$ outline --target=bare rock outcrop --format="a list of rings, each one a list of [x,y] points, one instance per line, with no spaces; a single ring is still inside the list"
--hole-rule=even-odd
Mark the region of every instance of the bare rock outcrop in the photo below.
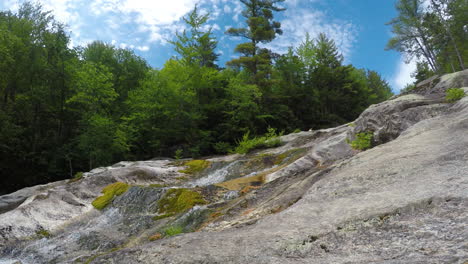
[[[330,129],[304,132],[283,136],[283,146],[250,154],[211,158],[199,163],[205,165],[200,172],[190,174],[182,171],[187,166],[185,161],[163,160],[140,162],[122,162],[111,167],[97,169],[86,174],[82,180],[71,183],[65,181],[24,189],[12,194],[0,197],[0,263],[151,263],[456,263],[465,264],[468,257],[468,96],[451,104],[444,102],[444,90],[454,87],[465,87],[468,83],[468,71],[436,78],[420,86],[414,94],[403,95],[369,108],[355,122]],[[103,187],[115,182],[124,182],[132,186],[100,212],[90,205]],[[164,212],[173,197],[186,191],[188,197],[196,197],[200,202],[176,213]],[[365,151],[353,150],[348,143],[360,132],[373,132],[374,147]],[[39,230],[48,230],[50,234],[40,236]]]

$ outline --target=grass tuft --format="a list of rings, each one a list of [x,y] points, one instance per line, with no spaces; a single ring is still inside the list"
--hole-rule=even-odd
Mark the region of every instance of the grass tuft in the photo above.
[[[164,230],[166,237],[169,237],[177,235],[182,233],[183,231],[183,227],[179,226],[172,226]]]
[[[246,154],[256,149],[269,148],[280,146],[282,142],[279,137],[283,134],[282,132],[278,134],[275,129],[269,128],[267,133],[263,136],[259,137],[249,138],[250,134],[249,132],[243,135],[243,138],[238,142],[238,146],[235,148],[234,152],[240,154]]]

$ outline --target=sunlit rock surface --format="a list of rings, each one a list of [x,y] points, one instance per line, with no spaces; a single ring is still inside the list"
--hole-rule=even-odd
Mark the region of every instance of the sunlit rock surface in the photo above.
[[[64,181],[28,188],[0,197],[0,263],[280,263],[467,263],[468,252],[468,96],[452,105],[444,102],[445,89],[468,87],[468,70],[423,82],[415,91],[368,108],[355,122],[331,129],[303,132],[282,136],[283,146],[246,155],[232,155],[207,159],[209,165],[198,173],[189,174],[181,172],[185,167],[185,160],[159,160],[136,162],[121,162],[110,167],[94,169],[76,182]],[[100,212],[90,205],[104,187],[116,182],[124,182],[132,186]],[[358,133],[374,131],[374,148],[361,152],[351,148],[349,143]],[[163,210],[172,202],[183,209],[170,214]],[[183,188],[185,196],[170,197],[172,188]],[[194,206],[188,202],[200,196]]]

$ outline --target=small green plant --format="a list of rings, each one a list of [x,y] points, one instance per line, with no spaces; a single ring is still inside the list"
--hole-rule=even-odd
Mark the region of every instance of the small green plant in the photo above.
[[[211,162],[210,161],[202,160],[191,160],[193,161],[188,161],[183,164],[185,167],[186,165],[186,169],[182,170],[179,171],[179,172],[187,174],[194,174],[202,171],[207,168],[211,165]]]
[[[46,238],[50,238],[52,236],[50,232],[47,230],[41,228],[41,230],[40,228],[37,232],[36,230],[36,235],[38,235],[40,237]]]
[[[164,230],[164,232],[167,238],[168,237],[169,237],[177,235],[182,233],[183,231],[183,227],[179,226],[172,226]]]
[[[353,122],[347,124],[349,125],[347,126],[352,127],[356,127],[356,124]]]
[[[452,103],[453,103],[459,100],[465,96],[466,96],[464,90],[460,88],[451,88],[446,91],[446,98],[445,98],[447,102]]]
[[[356,135],[356,139],[350,142],[352,148],[355,149],[360,150],[364,150],[368,149],[372,147],[373,133],[371,132],[362,132],[364,133],[359,133]]]
[[[230,152],[232,152],[232,147],[229,143],[225,142],[218,142],[214,144],[214,148],[216,152],[216,153],[221,154],[226,154]]]
[[[122,182],[116,182],[105,187],[101,192],[103,195],[96,198],[92,203],[92,204],[96,209],[101,210],[105,208],[108,204],[110,204],[115,197],[120,195],[126,192],[130,187],[131,186],[127,184]]]
[[[183,151],[182,149],[178,149],[175,151],[175,156],[173,157],[177,160],[178,160],[182,159],[183,155]]]
[[[255,137],[249,140],[250,133],[248,132],[244,134],[242,140],[238,141],[238,145],[233,152],[241,154],[246,154],[256,149],[266,148],[270,148],[280,146],[282,143],[279,137],[283,135],[283,132],[279,133],[276,132],[276,129],[272,128],[268,128],[268,132],[263,136],[259,137]]]
[[[297,129],[294,130],[293,133],[298,133],[303,132],[301,130],[297,128]]]
[[[179,189],[169,189],[166,193],[162,199],[158,200],[159,212],[170,216],[170,214],[177,214],[186,211],[196,205],[205,204],[207,203],[199,193],[185,188],[181,188]]]
[[[77,172],[74,176],[73,178],[68,181],[70,183],[78,181],[82,179],[84,175],[84,173],[82,172]]]
[[[407,84],[400,92],[400,94],[407,93],[408,93],[416,89],[416,85],[412,84]]]

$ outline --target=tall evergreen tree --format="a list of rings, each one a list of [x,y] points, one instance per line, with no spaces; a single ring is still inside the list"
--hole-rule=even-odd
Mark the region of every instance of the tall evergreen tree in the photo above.
[[[277,34],[282,34],[281,23],[273,20],[273,13],[286,10],[275,5],[278,3],[284,2],[284,0],[239,0],[246,6],[242,14],[247,20],[247,27],[243,28],[230,28],[226,33],[232,36],[239,36],[247,39],[250,41],[237,45],[235,51],[241,53],[241,57],[230,61],[228,65],[245,69],[251,75],[250,82],[259,85],[260,87],[265,85],[265,81],[271,73],[271,60],[272,54],[268,49],[259,47],[259,44],[271,42],[275,38]]]
[[[184,22],[191,28],[188,33],[185,29],[182,34],[176,33],[177,39],[178,40],[170,42],[175,46],[175,50],[181,57],[182,61],[188,64],[196,64],[202,67],[208,67],[217,68],[215,63],[217,60],[219,55],[215,51],[218,42],[216,40],[212,35],[212,28],[209,28],[207,32],[202,31],[203,27],[209,19],[209,14],[200,15],[197,5],[195,7],[187,16],[183,18]]]

